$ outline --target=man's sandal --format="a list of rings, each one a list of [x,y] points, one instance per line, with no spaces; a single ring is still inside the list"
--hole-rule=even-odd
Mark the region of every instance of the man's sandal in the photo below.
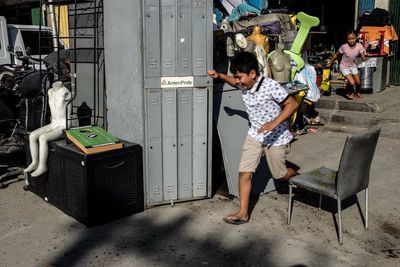
[[[244,224],[249,222],[249,219],[245,220],[244,220],[240,218],[235,218],[228,216],[226,217],[224,217],[223,220],[225,223],[236,225],[239,225]]]

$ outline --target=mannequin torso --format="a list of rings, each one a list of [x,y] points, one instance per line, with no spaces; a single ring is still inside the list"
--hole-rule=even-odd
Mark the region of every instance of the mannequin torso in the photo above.
[[[59,126],[66,128],[66,124],[67,112],[66,107],[68,102],[71,98],[71,92],[67,88],[63,86],[62,82],[55,82],[52,87],[48,92],[49,100],[49,104],[51,115],[51,123],[54,127]],[[70,105],[69,107],[68,114],[70,110]]]
[[[269,51],[269,49],[268,36],[262,34],[260,26],[254,26],[252,33],[248,36],[246,38],[247,40],[251,40],[257,45],[259,45],[263,47],[267,55]]]
[[[268,60],[269,64],[272,74],[272,78],[277,81],[281,83],[286,83],[290,82],[291,70],[292,67],[290,61],[291,61],[290,56],[286,54],[283,50],[283,44],[278,44],[278,45],[275,51],[271,53],[271,54]]]

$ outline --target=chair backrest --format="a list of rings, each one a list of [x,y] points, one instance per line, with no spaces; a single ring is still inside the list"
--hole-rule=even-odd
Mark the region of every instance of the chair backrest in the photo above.
[[[357,134],[347,137],[340,161],[336,182],[336,192],[339,198],[344,199],[357,193],[358,192],[367,188],[369,183],[369,179],[370,169],[375,150],[380,133],[381,128],[374,128],[365,133]]]

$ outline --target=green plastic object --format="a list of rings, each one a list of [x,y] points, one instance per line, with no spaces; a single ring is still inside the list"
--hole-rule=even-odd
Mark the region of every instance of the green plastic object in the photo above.
[[[320,22],[319,18],[305,14],[304,12],[299,12],[297,15],[297,20],[299,20],[300,24],[299,30],[293,43],[291,47],[290,51],[296,54],[300,54],[302,48],[311,28],[317,26]]]
[[[301,52],[302,48],[311,28],[316,26],[320,24],[319,18],[312,16],[308,15],[302,11],[297,14],[297,18],[300,23],[299,30],[293,43],[290,50],[284,50],[285,53],[290,55],[291,59],[296,63],[296,66],[292,67],[291,72],[291,80],[293,80],[296,73],[303,68],[305,64],[300,52]],[[273,51],[268,54],[268,59],[272,55]]]
[[[295,62],[297,66],[291,68],[291,79],[293,80],[296,73],[303,68],[305,64],[303,59],[301,56],[301,51],[305,41],[306,41],[308,35],[311,28],[317,26],[320,22],[318,18],[313,16],[308,15],[303,12],[299,12],[297,15],[297,19],[298,19],[300,23],[299,30],[293,43],[290,50],[285,52],[289,54],[294,62]]]
[[[292,66],[291,71],[291,80],[293,81],[295,74],[303,68],[305,64],[303,59],[301,56],[301,55],[291,52],[293,51],[288,50],[284,50],[284,52],[290,55],[292,62],[293,60],[296,64],[296,66]]]

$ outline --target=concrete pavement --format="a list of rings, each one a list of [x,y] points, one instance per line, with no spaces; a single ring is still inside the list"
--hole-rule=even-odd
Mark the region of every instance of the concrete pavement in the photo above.
[[[344,230],[343,245],[338,244],[332,213],[335,201],[323,200],[323,211],[315,208],[317,197],[310,193],[301,196],[294,204],[292,223],[289,227],[286,223],[288,195],[275,192],[266,194],[255,200],[250,222],[240,226],[226,225],[221,218],[238,207],[238,199],[231,200],[218,194],[209,199],[175,204],[174,208],[168,205],[155,207],[105,225],[89,229],[32,193],[22,191],[23,182],[14,183],[0,192],[0,266],[272,266],[399,266],[400,260],[400,175],[400,140],[382,137],[379,141],[371,170],[370,189],[370,226],[368,232],[364,231],[358,208],[353,199],[344,203],[342,217]],[[306,171],[322,165],[333,168],[337,167],[346,134],[326,131],[298,136],[293,145],[289,160],[301,167],[300,171]],[[364,208],[363,193],[358,196],[362,209]]]

